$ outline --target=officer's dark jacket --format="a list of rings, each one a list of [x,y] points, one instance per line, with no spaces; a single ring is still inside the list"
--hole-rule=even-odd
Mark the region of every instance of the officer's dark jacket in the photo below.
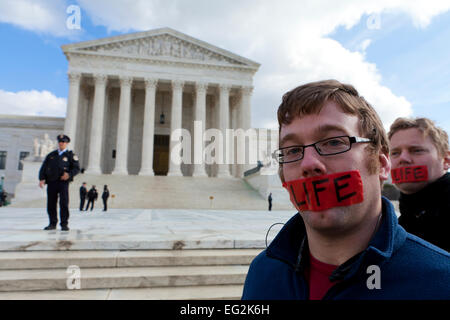
[[[109,191],[108,190],[104,190],[102,194],[102,199],[108,199],[109,197]]]
[[[445,175],[416,193],[408,195],[401,193],[399,201],[401,215],[399,218],[399,224],[404,227],[407,231],[432,243],[442,248],[447,251],[450,251],[450,174],[446,173]]]
[[[46,183],[60,180],[60,178],[66,171],[70,177],[68,181],[73,181],[73,177],[78,174],[80,170],[78,158],[74,154],[70,149],[61,154],[61,156],[58,155],[58,150],[54,150],[54,151],[48,154],[45,159],[40,169],[39,174],[39,180],[45,180]]]
[[[450,299],[450,254],[439,248],[417,237],[406,232],[398,223],[393,206],[387,199],[383,197],[383,216],[379,229],[370,242],[366,250],[350,259],[335,270],[330,278],[331,281],[338,281],[326,294],[323,298],[332,300],[353,299]],[[242,298],[253,300],[261,299],[288,300],[298,299],[307,300],[309,296],[309,287],[304,275],[304,271],[309,256],[304,223],[300,215],[296,214],[285,225],[266,250],[259,254],[252,262],[246,279]],[[369,277],[376,275],[369,266],[379,266],[379,270],[381,290],[368,285],[373,283]]]

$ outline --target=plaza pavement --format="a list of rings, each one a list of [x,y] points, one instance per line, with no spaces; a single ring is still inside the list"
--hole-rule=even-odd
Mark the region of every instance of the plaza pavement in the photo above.
[[[128,250],[161,249],[220,249],[247,248],[265,248],[265,240],[267,232],[273,223],[285,223],[295,214],[294,210],[279,211],[243,210],[135,209],[111,209],[104,213],[100,208],[85,212],[71,209],[69,223],[70,231],[66,232],[61,231],[59,224],[57,230],[47,231],[42,229],[49,224],[45,208],[21,208],[1,207],[0,212],[0,251],[74,250]],[[268,235],[268,242],[281,230],[282,225],[274,225]]]

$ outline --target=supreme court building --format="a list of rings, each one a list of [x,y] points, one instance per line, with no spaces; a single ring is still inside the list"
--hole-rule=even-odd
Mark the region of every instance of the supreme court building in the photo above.
[[[86,173],[122,175],[172,175],[222,177],[234,176],[241,178],[243,167],[238,165],[183,164],[177,165],[170,161],[170,152],[175,141],[170,138],[175,129],[183,128],[194,134],[194,120],[201,121],[205,129],[216,128],[223,132],[227,129],[251,129],[251,99],[253,87],[253,77],[260,65],[252,61],[169,28],[154,30],[65,45],[62,49],[68,60],[69,93],[64,131],[71,139],[70,147],[79,155],[81,167],[86,168]],[[192,150],[196,142],[192,139]]]

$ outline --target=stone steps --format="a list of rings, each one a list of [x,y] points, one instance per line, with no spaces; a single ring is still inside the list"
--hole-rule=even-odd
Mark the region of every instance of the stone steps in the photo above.
[[[0,299],[239,299],[242,293],[242,289],[250,262],[262,249],[209,249],[207,250],[153,250],[131,251],[66,251],[0,252]],[[67,271],[69,266],[78,266],[80,270],[80,290],[68,290],[67,280],[73,274]]]
[[[77,209],[79,205],[79,188],[82,182],[86,182],[89,188],[95,184],[99,193],[99,197],[95,204],[95,208],[103,208],[101,194],[105,184],[109,186],[111,196],[108,202],[109,208],[125,208],[129,209],[136,208],[185,209],[217,209],[240,210],[267,210],[267,200],[242,179],[234,178],[178,177],[157,176],[149,177],[132,175],[126,176],[80,174],[76,176],[70,187],[70,208]],[[11,207],[28,208],[46,208],[46,193],[38,187],[36,181],[35,190],[37,199],[26,201],[13,201]],[[275,198],[273,210],[292,209],[292,205],[288,203],[278,203]]]
[[[0,300],[240,300],[243,290],[243,285],[212,285],[210,286],[194,286],[172,287],[144,288],[120,289],[102,289],[80,290],[56,290],[32,291],[0,292]]]
[[[244,282],[248,269],[248,265],[228,265],[226,266],[207,266],[143,267],[105,268],[81,268],[81,289],[137,288],[168,287],[210,285],[241,284]],[[67,280],[69,275],[65,269],[37,269],[33,270],[9,270],[0,272],[0,292],[21,291],[46,290],[67,290]]]
[[[262,249],[227,249],[213,250],[210,249],[206,250],[153,250],[121,251],[116,250],[112,251],[33,251],[11,252],[0,252],[0,270],[44,269],[51,269],[66,268],[71,265],[76,265],[82,268],[105,268],[138,267],[177,266],[197,266],[220,265],[248,265]]]

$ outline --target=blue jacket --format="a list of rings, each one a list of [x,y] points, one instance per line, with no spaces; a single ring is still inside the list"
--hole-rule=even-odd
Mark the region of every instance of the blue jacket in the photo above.
[[[381,300],[400,299],[450,299],[450,254],[443,250],[405,231],[398,223],[393,206],[387,199],[383,197],[383,216],[380,227],[370,242],[366,250],[353,257],[336,269],[329,280],[339,280],[326,294],[323,299],[337,300],[344,299],[377,299]],[[296,299],[307,300],[309,296],[309,287],[304,275],[304,268],[308,263],[309,255],[305,228],[301,215],[297,214],[288,221],[269,246],[254,259],[250,266],[245,283],[242,299],[255,300],[271,299],[276,300],[289,300]],[[374,272],[368,266],[375,265],[379,267],[381,289],[373,288],[369,289],[367,283],[372,283]]]

